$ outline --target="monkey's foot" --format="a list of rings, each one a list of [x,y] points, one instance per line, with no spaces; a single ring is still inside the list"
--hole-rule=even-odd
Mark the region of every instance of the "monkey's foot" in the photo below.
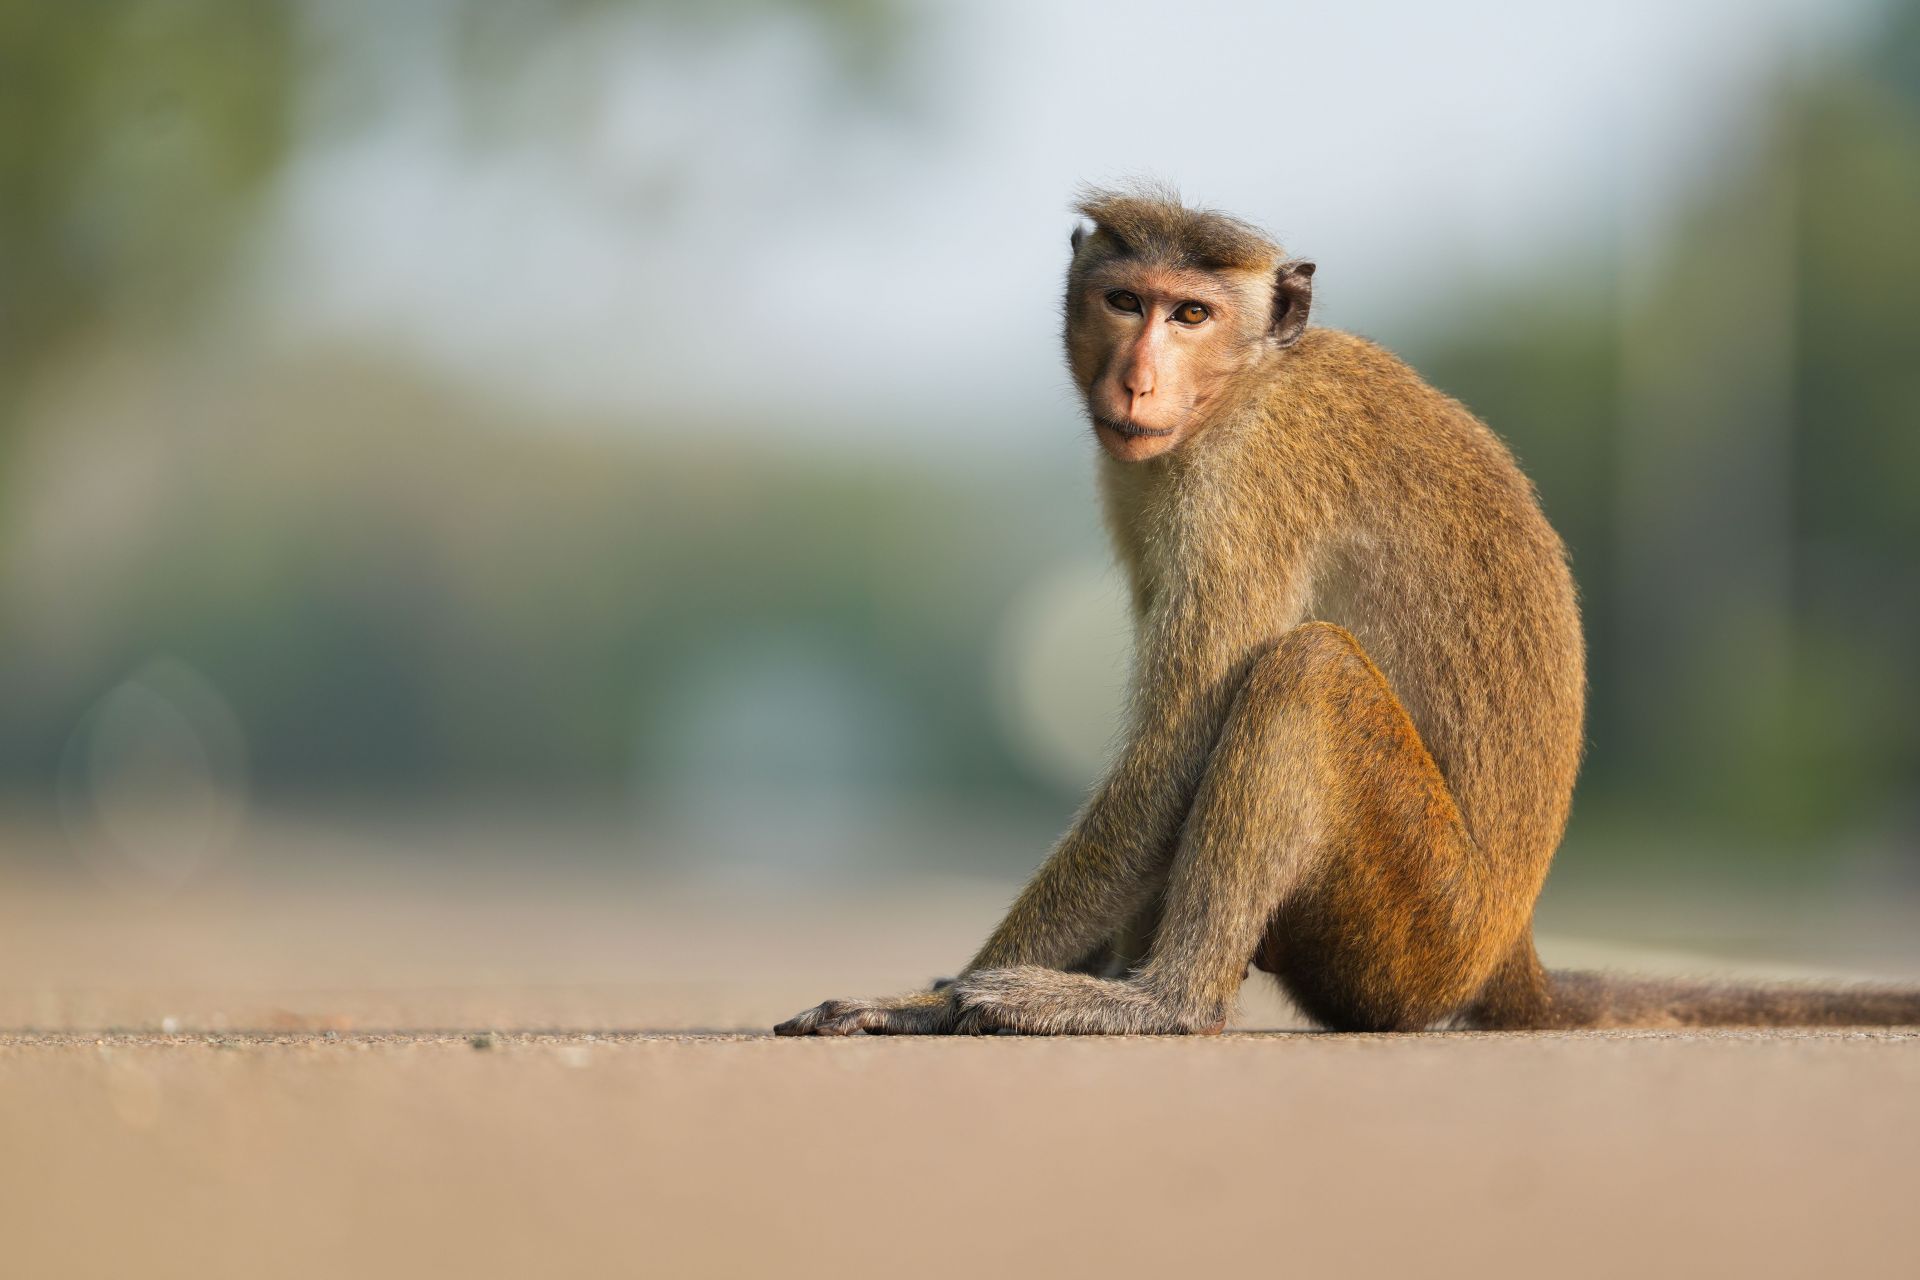
[[[881,1034],[947,1034],[953,1032],[956,1012],[946,988],[883,1000],[829,1000],[774,1027],[776,1036],[836,1036],[860,1033]]]
[[[1218,1034],[1225,1029],[1224,1014],[1183,1009],[1157,995],[1138,981],[1106,979],[1038,967],[1027,966],[968,973],[951,988],[959,1012],[957,1031],[967,1035],[1006,1031],[1040,1035],[1084,1034]]]

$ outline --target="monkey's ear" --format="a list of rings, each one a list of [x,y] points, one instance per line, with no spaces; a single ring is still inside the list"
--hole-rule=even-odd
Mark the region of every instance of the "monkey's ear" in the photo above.
[[[1291,259],[1279,265],[1275,272],[1271,332],[1276,344],[1283,347],[1291,345],[1298,340],[1307,325],[1312,299],[1312,278],[1316,269],[1315,262],[1301,259]]]
[[[1070,247],[1076,255],[1089,232],[1084,224],[1076,223],[1070,234]]]

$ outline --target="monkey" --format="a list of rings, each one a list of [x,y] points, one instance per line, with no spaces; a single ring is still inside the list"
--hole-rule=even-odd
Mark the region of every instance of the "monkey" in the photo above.
[[[1314,1024],[1335,1031],[1920,1023],[1920,990],[1719,986],[1545,970],[1533,943],[1533,909],[1567,822],[1584,744],[1585,649],[1569,556],[1510,451],[1472,412],[1370,340],[1309,322],[1316,268],[1251,224],[1151,187],[1083,191],[1064,288],[1066,362],[1096,439],[1104,520],[1130,589],[1135,632],[1127,727],[1107,773],[997,928],[958,977],[901,998],[828,1001],[777,1026],[777,1034],[1193,1034],[1222,1032],[1251,968],[1272,974]]]

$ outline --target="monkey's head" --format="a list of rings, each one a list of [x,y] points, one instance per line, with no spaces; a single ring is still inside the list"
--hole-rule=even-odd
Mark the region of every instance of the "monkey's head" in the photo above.
[[[1134,463],[1165,454],[1191,435],[1241,371],[1296,342],[1307,325],[1314,263],[1285,259],[1278,245],[1258,230],[1226,215],[1185,207],[1172,192],[1087,190],[1076,207],[1093,225],[1074,230],[1065,301],[1067,356],[1100,443],[1115,460]]]

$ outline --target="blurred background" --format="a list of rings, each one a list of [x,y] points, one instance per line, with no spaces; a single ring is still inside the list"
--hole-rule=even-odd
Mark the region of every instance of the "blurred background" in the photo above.
[[[1434,5],[698,3],[407,4],[226,0],[61,5],[0,0],[0,821],[2,1018],[43,1025],[154,1013],[97,993],[141,973],[194,989],[279,971],[304,984],[638,981],[671,957],[699,982],[722,954],[767,963],[828,941],[910,983],[959,963],[1095,779],[1112,737],[1129,636],[1092,500],[1091,445],[1059,363],[1056,295],[1077,184],[1149,174],[1261,223],[1318,264],[1317,317],[1393,346],[1510,440],[1571,547],[1592,653],[1591,747],[1573,824],[1542,913],[1550,930],[1731,956],[1884,969],[1914,962],[1920,891],[1920,1],[1647,0],[1518,14],[1490,0]],[[585,998],[538,1017],[676,1017]],[[433,1001],[361,1018],[512,1016]]]

